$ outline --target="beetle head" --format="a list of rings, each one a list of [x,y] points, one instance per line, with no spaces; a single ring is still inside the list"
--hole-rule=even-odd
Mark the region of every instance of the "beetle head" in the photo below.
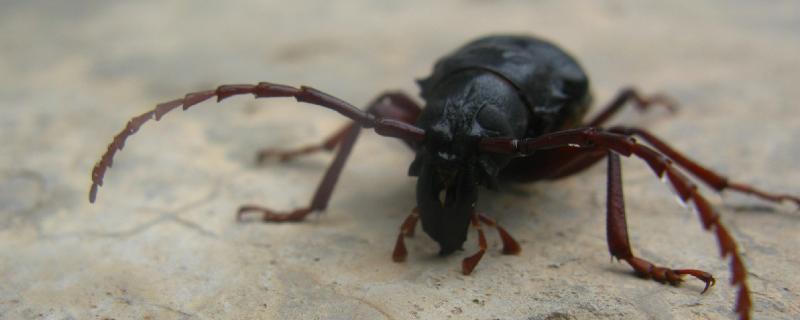
[[[471,216],[474,212],[478,196],[478,187],[482,185],[492,189],[496,188],[497,173],[511,160],[508,156],[484,153],[478,151],[478,142],[484,137],[514,136],[515,132],[508,120],[508,114],[503,114],[493,101],[472,95],[468,87],[462,95],[450,95],[447,99],[428,101],[427,110],[421,116],[417,124],[426,131],[425,142],[417,149],[417,156],[409,169],[409,175],[418,177],[417,186],[417,203],[423,230],[440,244],[440,254],[447,254],[461,248],[466,238]]]

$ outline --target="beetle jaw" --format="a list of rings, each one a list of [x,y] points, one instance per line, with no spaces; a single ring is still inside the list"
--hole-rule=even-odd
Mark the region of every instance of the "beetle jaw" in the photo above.
[[[474,207],[477,201],[477,190],[478,186],[472,172],[468,170],[459,170],[434,165],[424,157],[418,160],[419,177],[417,183],[417,203],[420,213],[420,218],[423,231],[440,245],[440,255],[445,255],[461,249],[466,237],[471,217],[474,211]]]

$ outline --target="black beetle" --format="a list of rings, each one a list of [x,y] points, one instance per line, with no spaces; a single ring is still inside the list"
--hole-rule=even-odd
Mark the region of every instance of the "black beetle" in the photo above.
[[[404,94],[396,91],[382,94],[363,111],[346,102],[310,87],[294,87],[263,82],[256,85],[224,85],[213,90],[199,91],[165,103],[130,120],[122,132],[116,135],[92,171],[92,184],[89,196],[93,203],[106,170],[111,167],[114,154],[123,147],[126,139],[151,118],[158,120],[169,111],[181,106],[185,109],[213,97],[218,101],[234,95],[252,94],[256,97],[293,97],[297,100],[335,110],[354,121],[321,143],[292,150],[263,150],[258,155],[259,162],[272,156],[284,160],[321,150],[339,149],[308,206],[288,212],[279,212],[253,205],[241,206],[236,218],[251,212],[260,213],[264,221],[300,221],[312,212],[324,210],[361,128],[373,128],[378,134],[404,140],[417,154],[409,169],[409,175],[417,177],[417,206],[401,225],[393,256],[394,261],[403,261],[407,255],[403,237],[413,234],[417,220],[421,218],[423,230],[440,244],[440,254],[448,254],[463,247],[470,224],[477,229],[480,250],[462,261],[463,274],[471,274],[487,247],[481,224],[495,227],[503,239],[503,253],[516,254],[521,250],[515,240],[492,219],[475,210],[479,187],[496,188],[498,179],[526,182],[559,178],[573,174],[605,158],[608,162],[607,234],[610,255],[628,263],[637,274],[660,282],[679,283],[683,275],[691,275],[705,282],[704,292],[716,281],[709,273],[694,269],[674,269],[657,266],[633,255],[627,234],[619,159],[619,154],[638,157],[646,162],[657,176],[667,178],[681,199],[694,205],[705,228],[716,235],[723,258],[731,256],[732,282],[740,287],[735,309],[743,319],[749,319],[751,303],[744,265],[733,240],[713,209],[683,171],[687,172],[717,191],[728,190],[750,194],[772,202],[791,201],[800,205],[800,197],[768,193],[748,185],[733,182],[688,158],[645,130],[620,126],[605,128],[604,123],[629,101],[642,110],[653,104],[675,110],[672,101],[661,95],[644,97],[632,89],[625,89],[597,115],[587,121],[582,120],[592,101],[587,77],[576,60],[555,45],[543,40],[526,36],[502,35],[482,38],[469,43],[437,62],[431,76],[419,82],[426,109]],[[652,147],[637,143],[633,136],[640,138]]]
[[[423,230],[440,244],[442,255],[461,248],[466,236],[478,194],[478,185],[495,188],[499,173],[512,159],[511,155],[482,152],[477,146],[480,139],[492,137],[509,137],[517,139],[538,136],[575,122],[589,107],[588,79],[574,59],[550,43],[529,37],[509,36],[498,36],[481,39],[470,43],[436,63],[433,74],[419,83],[426,106],[415,124],[426,132],[426,138],[409,170],[410,175],[419,177],[417,184],[417,202]]]

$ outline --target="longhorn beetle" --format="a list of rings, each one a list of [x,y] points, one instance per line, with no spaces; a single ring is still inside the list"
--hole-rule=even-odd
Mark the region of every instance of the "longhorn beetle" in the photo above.
[[[800,206],[800,197],[769,193],[746,184],[736,183],[690,159],[644,129],[621,126],[605,127],[606,121],[630,101],[642,111],[655,105],[675,111],[674,102],[662,95],[643,96],[633,89],[625,89],[592,119],[582,120],[592,101],[588,78],[576,60],[554,44],[529,36],[501,35],[482,38],[469,43],[437,61],[430,77],[418,81],[426,108],[422,108],[407,95],[400,92],[388,92],[379,96],[363,111],[340,99],[310,87],[295,87],[264,82],[254,85],[223,85],[213,90],[193,92],[182,98],[159,104],[154,109],[131,119],[120,133],[116,135],[92,171],[89,199],[92,203],[116,152],[122,149],[126,139],[150,119],[160,120],[165,114],[178,107],[186,109],[215,96],[218,102],[234,95],[251,94],[257,98],[294,97],[297,101],[333,109],[353,121],[320,143],[292,150],[265,149],[258,153],[258,162],[272,157],[284,161],[313,152],[338,150],[308,206],[285,212],[254,205],[244,205],[238,211],[237,220],[246,214],[258,214],[267,222],[301,221],[312,212],[325,210],[337,180],[362,128],[370,128],[380,135],[400,139],[417,153],[407,173],[417,178],[416,195],[418,203],[401,225],[392,257],[395,262],[404,262],[407,253],[403,238],[412,235],[419,219],[424,231],[439,244],[441,256],[462,248],[470,225],[478,230],[479,251],[461,261],[464,275],[472,273],[487,248],[482,223],[499,231],[505,254],[519,254],[520,247],[510,234],[493,219],[475,210],[479,186],[495,190],[499,179],[527,182],[565,178],[607,157],[607,240],[611,256],[627,262],[639,276],[677,285],[686,274],[705,282],[704,292],[715,283],[715,278],[705,271],[694,269],[674,269],[656,265],[633,254],[628,239],[624,206],[619,155],[636,157],[646,162],[657,177],[666,178],[682,201],[693,204],[704,228],[714,233],[723,259],[728,257],[732,273],[731,284],[739,286],[735,310],[742,319],[750,319],[751,302],[745,268],[736,244],[712,207],[684,171],[719,192],[726,190],[748,194],[773,202],[791,201]],[[647,145],[639,144],[633,137],[642,139]]]

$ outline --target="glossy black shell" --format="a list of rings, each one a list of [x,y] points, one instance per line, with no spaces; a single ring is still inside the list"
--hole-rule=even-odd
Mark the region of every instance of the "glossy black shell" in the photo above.
[[[528,36],[504,35],[484,37],[469,43],[437,61],[432,74],[427,78],[418,81],[422,97],[427,100],[435,91],[437,86],[451,76],[465,71],[480,70],[492,73],[502,78],[515,88],[531,112],[526,136],[536,136],[578,124],[589,107],[591,100],[588,77],[576,60],[563,50],[546,41]]]

